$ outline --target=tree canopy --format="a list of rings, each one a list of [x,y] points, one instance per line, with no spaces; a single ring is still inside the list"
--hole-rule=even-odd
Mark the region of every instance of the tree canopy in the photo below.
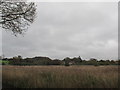
[[[19,34],[23,34],[27,29],[30,24],[33,23],[36,15],[36,6],[34,2],[6,2],[0,1],[0,24],[3,26],[1,27],[7,30],[12,31],[13,34],[15,35]]]

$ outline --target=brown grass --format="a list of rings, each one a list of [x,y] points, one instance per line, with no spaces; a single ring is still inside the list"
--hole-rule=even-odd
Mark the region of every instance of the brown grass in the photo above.
[[[67,67],[63,66],[4,66],[2,67],[3,83],[3,88],[9,87],[18,88],[117,88],[118,86],[118,66],[96,66],[98,67],[92,66],[71,66]]]

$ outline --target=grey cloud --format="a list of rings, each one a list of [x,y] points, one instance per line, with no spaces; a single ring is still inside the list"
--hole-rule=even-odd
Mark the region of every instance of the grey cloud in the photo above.
[[[118,17],[117,19],[117,3],[87,3],[58,3],[52,2],[54,3],[44,3],[40,2],[42,3],[37,3],[37,8],[38,6],[36,21],[31,25],[29,29],[24,36],[23,38],[22,36],[16,37],[12,36],[9,31],[8,33],[3,30],[3,53],[8,57],[12,57],[19,54],[25,57],[30,57],[38,55],[43,56],[48,56],[52,58],[56,58],[63,59],[63,58],[68,56],[70,57],[79,56],[79,55],[85,59],[90,59],[88,58],[94,57],[100,59],[117,59],[118,44],[117,39],[118,35],[117,24]]]

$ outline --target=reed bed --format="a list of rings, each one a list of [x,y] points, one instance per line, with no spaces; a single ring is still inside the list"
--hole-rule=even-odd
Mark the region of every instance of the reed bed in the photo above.
[[[117,88],[118,86],[118,66],[86,66],[83,65],[79,66],[67,66],[69,67],[63,66],[3,66],[2,69],[2,84],[3,88]]]

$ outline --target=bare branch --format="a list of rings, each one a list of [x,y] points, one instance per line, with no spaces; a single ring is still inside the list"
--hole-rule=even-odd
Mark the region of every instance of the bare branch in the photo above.
[[[24,33],[24,32],[28,27],[30,24],[31,23],[33,23],[35,18],[36,12],[36,7],[35,3],[31,2],[32,3],[18,2],[1,2],[0,0],[0,15],[1,21],[0,19],[0,24],[2,24],[2,28],[12,31],[14,34],[15,35]]]

